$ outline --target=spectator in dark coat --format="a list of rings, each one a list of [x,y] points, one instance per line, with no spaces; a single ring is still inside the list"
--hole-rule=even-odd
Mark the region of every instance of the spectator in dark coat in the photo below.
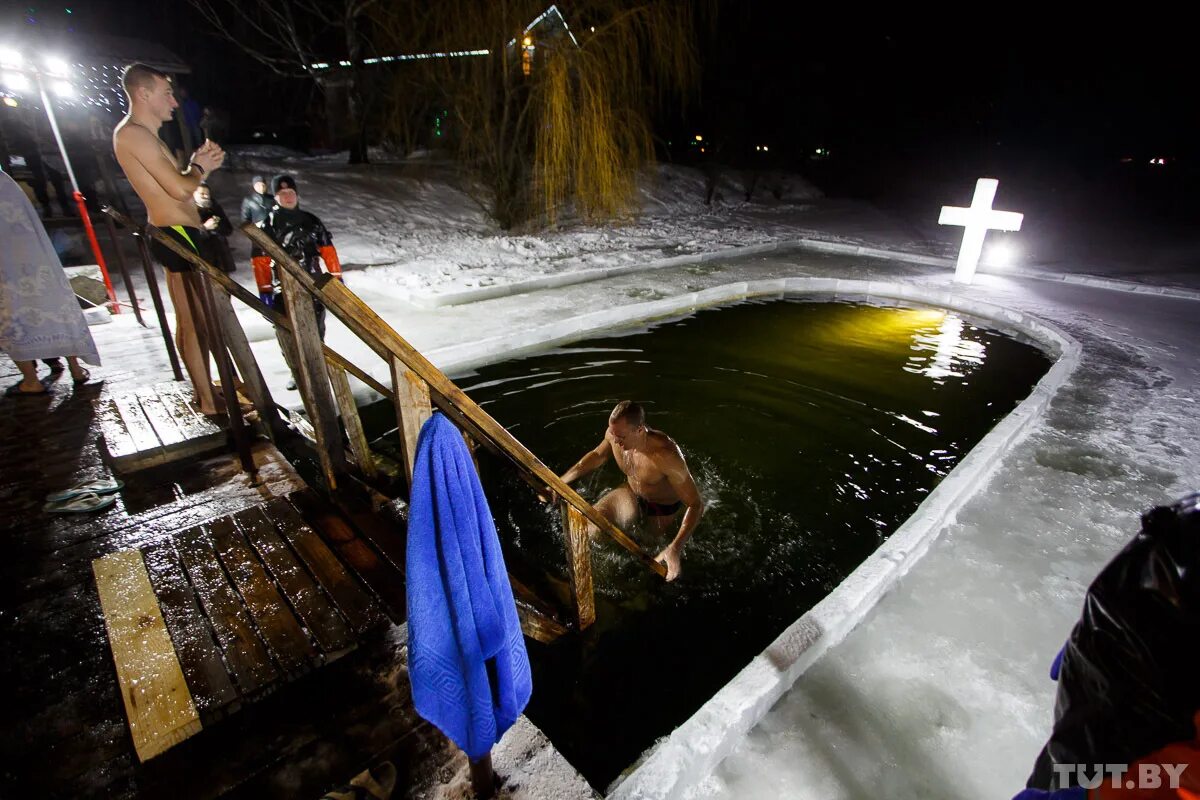
[[[199,214],[203,231],[218,244],[212,251],[218,254],[220,263],[214,265],[228,273],[235,271],[235,263],[227,240],[232,232],[232,226],[220,205],[212,198],[210,187],[202,182],[194,191],[193,198]]]
[[[260,225],[266,219],[274,205],[275,201],[273,197],[267,193],[267,185],[262,175],[255,175],[252,179],[252,192],[243,199],[241,206],[241,218],[243,222],[250,222],[256,225]]]

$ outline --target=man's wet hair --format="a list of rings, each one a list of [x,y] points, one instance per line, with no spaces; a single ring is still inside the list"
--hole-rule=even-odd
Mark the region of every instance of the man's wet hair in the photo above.
[[[632,400],[624,400],[617,404],[610,415],[610,423],[614,423],[620,420],[624,420],[628,424],[634,427],[641,427],[645,425],[645,411],[642,405]]]
[[[132,100],[134,91],[139,88],[153,89],[157,77],[168,81],[172,80],[168,74],[142,63],[134,63],[125,67],[122,71],[122,85],[128,97]]]

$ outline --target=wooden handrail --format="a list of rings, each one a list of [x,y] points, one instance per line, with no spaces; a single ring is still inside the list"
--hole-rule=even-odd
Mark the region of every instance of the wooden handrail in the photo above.
[[[271,322],[289,332],[294,331],[289,318],[264,303],[253,293],[243,287],[219,269],[207,263],[194,251],[181,245],[175,240],[163,234],[154,226],[148,226],[144,229],[150,237],[200,269],[229,293],[265,317]],[[327,360],[338,365],[375,391],[386,397],[391,397],[391,390],[386,387],[352,362],[325,344],[322,351]],[[113,208],[105,207],[104,212],[127,229],[137,230],[140,226],[130,218]]]
[[[432,401],[455,422],[477,439],[488,442],[512,462],[531,484],[544,486],[659,575],[665,577],[666,569],[627,535],[546,466],[510,433],[472,400],[438,368],[405,340],[365,302],[330,274],[315,279],[260,229],[247,222],[240,229],[305,289],[324,304],[344,325],[389,363],[396,357],[429,386]]]

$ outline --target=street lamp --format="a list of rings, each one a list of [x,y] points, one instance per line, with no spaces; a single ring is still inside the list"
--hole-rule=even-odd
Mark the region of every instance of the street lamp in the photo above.
[[[46,79],[50,81],[55,93],[60,97],[68,98],[74,96],[74,90],[68,79],[70,69],[66,61],[56,56],[44,57],[41,69],[31,60],[26,60],[20,52],[8,47],[0,47],[0,79],[9,90],[16,92],[26,92],[30,90],[31,82],[36,87],[73,189],[73,196],[93,253],[101,272],[111,307],[116,314],[120,311],[114,288],[76,177],[65,147],[53,108],[46,90]]]

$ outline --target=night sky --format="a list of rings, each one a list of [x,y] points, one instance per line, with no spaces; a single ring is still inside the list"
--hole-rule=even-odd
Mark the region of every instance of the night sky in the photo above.
[[[1123,156],[1139,169],[1155,156],[1173,159],[1174,176],[1190,175],[1200,114],[1194,99],[1194,44],[1181,21],[1150,9],[1101,18],[1101,12],[1054,20],[1036,6],[1001,11],[879,12],[850,4],[800,8],[798,3],[719,2],[717,24],[702,35],[703,84],[682,117],[673,112],[660,122],[660,136],[674,145],[702,130],[714,144],[717,160],[738,164],[757,143],[772,146],[771,166],[799,170],[823,182],[828,190],[876,197],[935,172],[951,181],[979,171],[1021,170],[1089,176],[1114,170]],[[303,80],[280,81],[208,31],[184,0],[155,3],[99,0],[68,5],[5,4],[0,30],[27,29],[30,7],[42,30],[74,29],[72,37],[90,30],[160,40],[194,67],[186,81],[199,100],[231,110],[235,136],[256,125],[302,123],[315,91]],[[822,164],[810,158],[817,147],[827,148],[833,156]],[[570,2],[559,4],[570,21]]]

